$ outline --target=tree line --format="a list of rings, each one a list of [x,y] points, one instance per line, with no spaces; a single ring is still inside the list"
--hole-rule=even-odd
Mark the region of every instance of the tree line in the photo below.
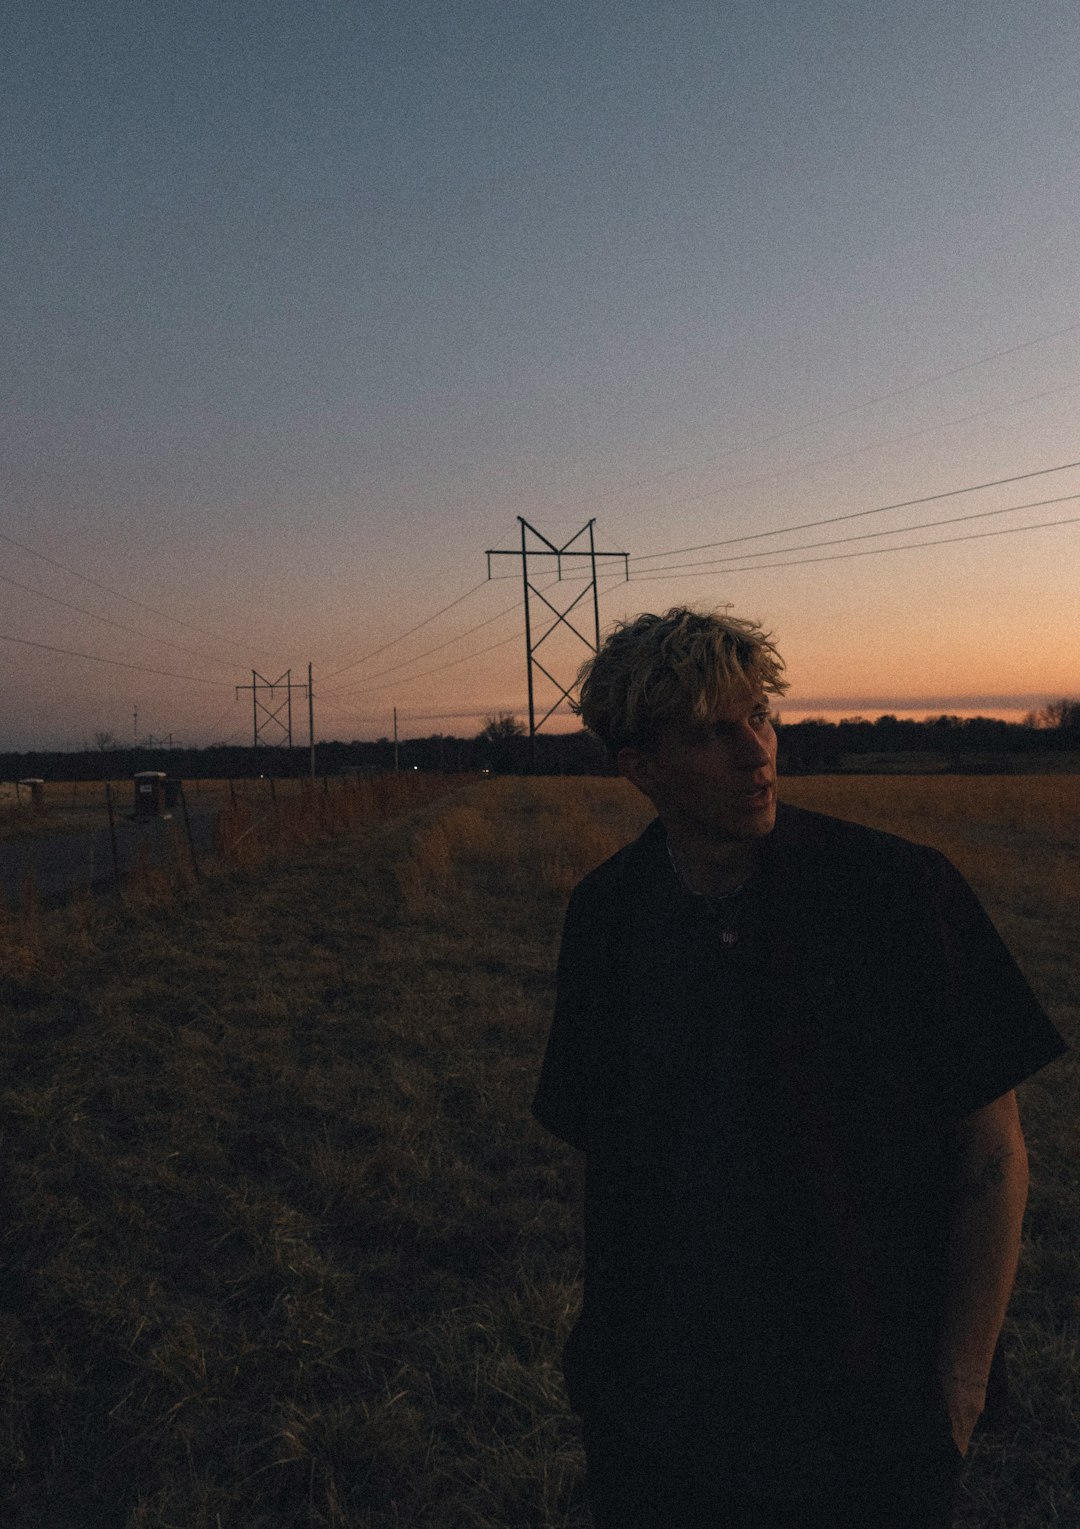
[[[1080,750],[1080,701],[1063,699],[1027,714],[1019,724],[986,717],[963,718],[945,713],[919,722],[885,714],[871,720],[858,716],[832,722],[813,718],[790,724],[777,719],[779,765],[783,774],[818,773],[842,769],[859,756],[934,755],[940,767],[959,770],[1008,769],[1010,760],[1023,756]],[[544,774],[606,774],[612,769],[600,744],[584,730],[560,734],[540,732],[532,742],[523,723],[510,713],[487,718],[485,726],[472,737],[438,734],[393,741],[387,738],[316,743],[315,774],[388,773],[396,769],[440,773],[527,773],[532,767]],[[0,754],[0,779],[116,780],[143,770],[162,770],[172,777],[210,779],[305,776],[310,771],[309,747],[211,745],[203,748],[119,746],[105,733],[96,748],[73,752],[35,751]]]

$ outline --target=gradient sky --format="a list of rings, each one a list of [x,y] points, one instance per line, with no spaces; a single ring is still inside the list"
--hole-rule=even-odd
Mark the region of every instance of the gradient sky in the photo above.
[[[631,583],[612,562],[602,583],[601,623],[677,603],[731,604],[774,631],[792,682],[781,715],[951,711],[1015,716],[1049,698],[1080,695],[1080,469],[1045,472],[1079,460],[1080,8],[1037,0],[862,3],[659,0],[266,0],[242,5],[40,0],[7,11],[0,74],[0,401],[0,748],[79,747],[96,732],[165,736],[187,743],[251,739],[251,700],[233,687],[314,665],[318,737],[387,735],[396,704],[404,734],[474,731],[496,710],[527,715],[520,562],[500,558],[487,584],[484,550],[520,545],[519,515],[558,543],[595,518],[597,546],[630,553]],[[698,548],[1026,474],[1027,480],[734,546]],[[561,629],[541,653],[567,685],[586,650]],[[807,550],[804,544],[884,531],[872,539]],[[306,741],[306,706],[296,698],[296,741]],[[539,711],[558,697],[542,680]]]

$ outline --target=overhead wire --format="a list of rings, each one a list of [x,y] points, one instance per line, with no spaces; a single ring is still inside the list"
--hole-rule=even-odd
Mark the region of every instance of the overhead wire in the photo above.
[[[433,648],[416,655],[409,659],[403,660],[385,669],[368,676],[357,683],[363,685],[372,680],[394,672],[445,648],[450,645],[499,620],[521,608],[523,602],[520,600],[509,606],[451,638]],[[351,685],[338,687],[324,693],[328,695],[342,695],[349,694],[356,686]],[[419,626],[426,625],[433,618],[429,618]],[[412,632],[418,631],[420,626],[412,628]],[[394,644],[387,644],[387,648]],[[344,671],[338,670],[338,674]],[[445,610],[453,607],[446,607]],[[412,633],[402,635],[411,635]]]
[[[418,679],[425,678],[449,668],[486,654],[510,643],[520,640],[520,633],[515,633],[510,636],[479,650],[413,675],[404,676],[399,680],[393,680],[377,686],[366,687],[354,693],[357,700],[366,695],[392,688],[396,685],[407,685]],[[569,576],[563,580],[553,579],[541,589],[536,591],[540,596],[560,582],[572,582],[575,576]],[[516,610],[522,609],[524,605],[524,597],[513,605],[498,614],[504,616]],[[460,638],[499,618],[493,617],[475,627],[469,629],[467,633],[459,634]],[[394,667],[405,667],[408,663],[420,661],[424,655],[418,655],[412,659],[405,661],[403,665]],[[339,696],[344,693],[339,690],[330,693]],[[450,639],[454,641],[459,639]]]
[[[725,480],[721,486],[679,495],[653,507],[668,510],[674,507],[716,498],[719,494],[792,477],[873,451],[902,444],[947,430],[953,426],[974,422],[1061,393],[1076,391],[1080,383],[1074,380],[1067,383],[965,415],[942,419],[921,428],[784,467],[769,472]]]
[[[769,472],[725,481],[724,485],[671,498],[652,508],[669,510],[675,506],[716,498],[719,494],[797,476],[803,473],[876,450],[901,444],[946,430],[952,426],[974,422],[1052,396],[1078,390],[1080,381],[1072,381],[1001,403],[971,413],[940,420],[915,430],[809,460]],[[676,554],[680,551],[693,549],[677,549],[670,554],[663,552],[639,555],[643,560]],[[492,581],[518,578],[518,574],[492,575]]]
[[[217,638],[221,642],[232,642],[222,631],[214,631],[209,627],[199,627],[190,621],[185,621],[179,616],[171,616],[168,612],[116,589],[110,584],[102,584],[101,579],[91,578],[89,574],[69,566],[25,543],[17,540],[5,531],[0,531],[0,541],[4,541],[44,563],[88,584],[132,605],[138,605],[139,610],[148,610],[151,616],[161,616],[162,621],[171,621],[179,627],[186,627],[191,631],[196,631],[205,638]]]
[[[145,632],[81,607],[52,595],[34,587],[23,584],[6,575],[0,574],[0,581],[24,592],[31,594],[72,611],[131,634],[198,658],[203,658],[226,667],[235,667],[235,662],[224,660],[200,650],[193,650],[150,633]]]
[[[177,674],[172,671],[165,671],[150,666],[112,659],[78,650],[72,650],[53,645],[0,633],[0,639],[62,655],[75,657],[160,676],[183,679],[220,686],[228,687],[228,682],[209,680],[199,676]],[[423,620],[376,649],[334,671],[323,679],[330,679],[361,663],[368,661],[402,641],[459,605],[483,588],[491,580],[485,579]],[[29,593],[34,594],[70,609],[144,638],[149,638],[150,634],[140,632],[123,624],[89,611],[29,586],[25,586],[1,574],[0,579]],[[44,554],[39,553],[1,532],[0,537],[29,552],[45,561],[110,593],[115,594],[133,604],[159,615],[164,614],[140,601],[123,595],[98,581],[78,573]],[[446,664],[437,666],[420,674],[407,677],[402,683],[407,683],[477,657],[517,639],[517,633],[510,637],[480,650],[465,655]],[[463,639],[485,626],[512,613],[521,607],[524,602],[520,600],[508,607],[450,639],[442,647]],[[398,665],[394,665],[379,674],[387,674],[421,660],[439,649],[430,649]],[[153,639],[194,656],[202,656],[211,657],[169,642],[165,639]],[[320,702],[334,709],[345,711],[343,707],[336,707],[324,696],[320,696]],[[390,688],[395,682],[391,680],[390,684],[371,687],[375,690]],[[344,693],[344,689],[328,692],[328,695],[336,695]],[[227,662],[213,658],[215,662]],[[193,630],[202,630],[193,626]],[[190,623],[179,623],[190,626]]]
[[[491,616],[486,618],[481,622],[475,624],[471,627],[431,649],[425,651],[412,657],[367,677],[357,683],[365,688],[359,691],[360,694],[367,693],[368,680],[373,680],[407,667],[411,664],[420,661],[431,654],[442,650],[456,642],[461,640],[479,630],[523,608],[524,601],[523,597]],[[340,687],[324,693],[330,696],[340,696],[352,694],[356,691],[357,686],[352,685],[345,687]],[[401,634],[400,638],[394,639],[393,642],[398,641],[418,630],[436,617],[432,616],[420,623],[408,632]],[[560,580],[554,579],[545,585],[543,590],[535,591],[542,595],[545,591],[554,587]],[[466,656],[459,661],[463,661],[470,656],[474,657],[486,652],[491,651],[490,647]],[[467,596],[463,596],[435,615],[441,615],[455,604],[459,603]],[[409,683],[413,678],[417,678],[421,676],[406,676],[401,683]],[[498,575],[483,583],[492,583],[497,581]],[[560,582],[570,582],[572,576],[568,576]],[[438,669],[425,671],[425,674],[438,672]],[[385,651],[385,648],[394,645],[389,642],[381,651]],[[516,639],[512,637],[504,640],[508,642]],[[502,645],[501,642],[491,646],[495,647]],[[475,589],[467,593],[476,593]],[[381,689],[390,687],[377,687]],[[335,673],[343,672],[339,670]],[[370,657],[375,655],[367,655]]]
[[[404,685],[479,657],[498,648],[520,640],[520,633],[515,633],[510,636],[486,647],[425,671],[363,690],[357,693],[355,698],[359,699],[366,695],[391,688],[397,685]]]
[[[902,508],[935,502],[952,497],[998,487],[1080,467],[1080,460],[1024,473],[868,509],[820,519],[738,537],[730,537],[692,546],[633,556],[630,561],[635,564],[649,563],[656,560],[724,546],[740,546],[751,541],[792,534],[796,531],[845,522]],[[755,564],[761,568],[776,568],[871,555],[1015,533],[1027,530],[1036,530],[1077,523],[1079,517],[965,536],[945,538],[903,544],[893,547],[871,549],[835,556]],[[952,517],[945,521],[921,523],[913,526],[826,542],[805,544],[799,547],[769,549],[761,553],[732,553],[732,558],[782,556],[790,551],[807,550],[812,547],[839,545],[852,541],[887,535],[902,535],[910,531],[959,522],[1074,499],[1080,495],[1068,495],[968,516]],[[179,674],[149,666],[64,648],[7,634],[0,634],[0,639],[41,650],[155,675],[229,689],[229,682],[212,680],[201,676]],[[83,574],[32,548],[5,533],[0,532],[1,539],[67,573],[153,614],[198,632],[210,631],[167,613],[114,589],[100,581]],[[212,655],[185,648],[166,639],[156,637],[77,606],[0,574],[0,579],[14,587],[143,638],[159,642],[187,654],[222,664],[229,662]],[[479,592],[491,579],[485,579],[390,641],[333,671],[323,679],[330,679],[376,657],[425,627]],[[376,686],[369,686],[363,681],[356,698],[390,688],[396,684],[408,684],[483,655],[518,639],[515,634],[481,649],[413,675]],[[631,576],[633,582],[652,582],[728,562],[726,557],[705,562],[682,565],[663,565],[653,568],[635,568]],[[452,638],[440,646],[444,648],[522,607],[523,601],[519,601]],[[371,676],[372,680],[418,662],[438,649],[433,648]],[[545,587],[550,588],[559,582],[578,582],[583,576],[568,574],[563,580],[553,580]],[[615,578],[598,571],[598,580],[609,586]],[[353,687],[340,687],[328,695],[348,694]],[[723,568],[723,572],[755,571],[751,568]],[[955,369],[960,372],[980,363],[970,363],[968,367]],[[1010,350],[995,354],[1010,354]],[[910,387],[899,392],[912,391]]]
[[[182,731],[186,734],[193,737],[197,734],[215,731],[219,726],[223,726],[235,720],[235,707],[240,697],[234,693],[232,706],[225,712],[216,709],[212,714],[204,710],[200,712],[193,721],[181,722]]]
[[[666,565],[655,570],[643,570],[645,574],[710,568],[734,559],[770,557],[818,547],[841,545],[856,541],[901,535],[916,531],[1019,512],[1027,509],[1080,500],[1080,492],[1066,495],[978,512],[878,531],[768,549],[758,552],[738,552],[710,560],[702,560],[684,564]]]
[[[37,641],[21,638],[8,634],[0,634],[0,640],[55,653],[75,657],[124,668],[172,678],[224,688],[235,688],[230,682],[214,680],[194,675],[184,675],[147,666],[55,646]]]
[[[168,621],[196,632],[231,644],[232,639],[221,633],[194,624],[126,594],[49,556],[5,533],[0,530],[0,539],[26,553],[43,561],[56,568],[117,598]]]
[[[465,593],[409,629],[381,646],[353,660],[323,677],[325,682],[360,664],[371,660],[432,622],[479,591],[489,580],[483,580]]]
[[[1015,475],[868,509],[748,534],[720,539],[701,544],[630,557],[631,564],[681,555],[722,546],[736,545],[769,537],[786,535],[799,531],[875,515],[1002,486],[1080,467],[1080,460]]]
[[[910,384],[868,398],[839,410],[804,421],[797,425],[755,439],[749,442],[729,448],[709,459],[716,461],[753,447],[769,444],[827,423],[831,423],[887,401],[904,396],[940,381],[946,380],[1008,356],[1016,354],[1065,335],[1073,333],[1080,328],[1080,321],[1076,321],[1057,329],[987,354],[955,367],[923,377]],[[954,490],[840,516],[828,517],[767,532],[754,533],[741,537],[726,538],[695,546],[638,555],[630,560],[637,564],[722,546],[734,546],[765,537],[786,535],[797,531],[845,521],[904,507],[908,507],[986,488],[999,486],[1052,472],[1063,471],[1080,463],[1068,463],[1060,466]],[[165,620],[202,634],[216,637],[220,640],[231,641],[225,635],[195,624],[135,598],[56,559],[23,542],[7,533],[0,531],[1,540],[69,575],[93,586],[114,597]],[[388,642],[324,676],[324,680],[334,678],[352,668],[369,661],[437,619],[478,592],[488,580],[483,580],[431,615]],[[155,641],[187,654],[225,665],[228,661],[172,643],[163,638],[154,637],[92,612],[5,577],[5,582],[106,624],[109,624],[143,638]],[[73,650],[63,649],[12,637],[3,639],[67,655],[164,676],[189,679],[196,682],[223,685],[227,682],[207,680],[197,676],[180,676],[168,671],[155,670],[149,666],[127,663]],[[652,483],[664,481],[685,469],[678,467],[649,479],[638,480],[627,487],[631,489]],[[517,608],[517,604],[489,618],[450,641],[457,641]],[[1049,393],[1067,390],[1076,384],[1068,384],[1061,388],[1050,389],[1020,401],[1022,403],[1045,396]],[[409,662],[416,662],[428,654],[424,654],[380,672],[386,675],[401,667],[408,667]],[[1068,519],[1026,528],[1012,528],[1013,530],[1046,528],[1052,526],[1071,523]],[[987,413],[997,412],[1003,407],[1016,406],[1011,404],[992,408],[964,419],[977,418]],[[612,497],[615,493],[626,492],[625,488],[594,496],[592,500]],[[653,570],[653,577],[663,576],[664,569]],[[424,673],[431,673],[453,665],[449,664]],[[905,550],[904,548],[889,549],[871,549],[872,551]],[[964,537],[947,539],[952,541],[978,538]],[[820,561],[824,559],[807,559],[800,562]],[[766,554],[740,554],[746,556],[770,555]],[[473,654],[452,662],[462,662]],[[487,652],[501,643],[482,650]],[[928,545],[931,543],[918,543],[909,545]],[[635,574],[636,581],[641,582],[641,578]],[[794,548],[777,550],[800,550]],[[944,524],[953,522],[938,522]]]
[[[725,449],[693,464],[695,467],[720,461],[743,452],[765,446],[826,424],[831,424],[867,409],[920,390],[938,382],[945,381],[990,363],[1080,330],[1080,319],[1060,328],[990,353],[949,369],[922,377],[914,382],[865,399],[836,411],[818,416],[786,428]],[[663,473],[640,479],[613,489],[588,496],[580,503],[585,506],[662,482],[690,469],[687,463],[683,463]],[[576,508],[564,503],[548,507],[551,512]]]
[[[903,544],[893,547],[867,549],[857,552],[812,558],[734,567],[714,568],[713,564],[684,565],[685,568],[708,567],[714,572],[726,574],[796,566],[812,563],[849,559],[891,553],[914,548],[944,545],[968,540],[988,538],[1080,523],[1080,517],[1070,517],[1053,521],[964,535]],[[631,583],[655,582],[670,578],[686,578],[686,572],[670,572],[662,570],[644,570],[641,574],[631,573]],[[775,553],[797,549],[773,549]]]

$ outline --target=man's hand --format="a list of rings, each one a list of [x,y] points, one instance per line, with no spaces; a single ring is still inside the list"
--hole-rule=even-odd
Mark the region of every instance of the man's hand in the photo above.
[[[974,1428],[985,1408],[986,1400],[986,1386],[957,1376],[944,1376],[942,1383],[954,1441],[959,1452],[966,1457]]]

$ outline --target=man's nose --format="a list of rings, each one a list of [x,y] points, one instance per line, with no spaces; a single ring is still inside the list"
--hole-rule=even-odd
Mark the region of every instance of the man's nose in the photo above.
[[[766,741],[757,730],[747,721],[740,731],[741,752],[745,761],[756,768],[771,761],[771,753]]]

